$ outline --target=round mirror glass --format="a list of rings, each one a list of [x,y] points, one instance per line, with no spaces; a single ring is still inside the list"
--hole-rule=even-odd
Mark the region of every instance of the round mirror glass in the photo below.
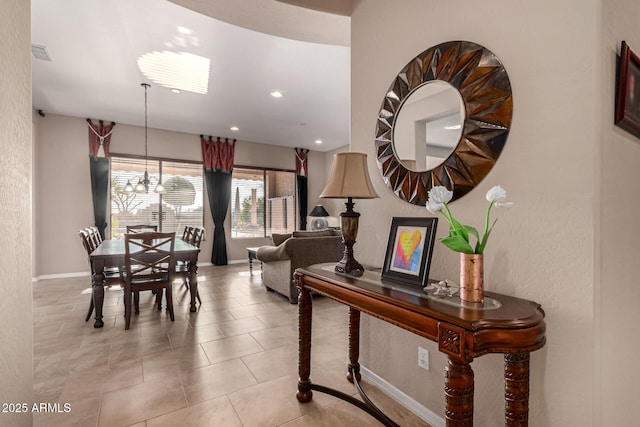
[[[413,91],[405,100],[397,114],[392,137],[394,151],[401,164],[408,169],[417,172],[431,170],[443,163],[451,154],[459,143],[462,132],[462,126],[464,122],[464,104],[459,92],[446,81],[433,80],[425,83]]]

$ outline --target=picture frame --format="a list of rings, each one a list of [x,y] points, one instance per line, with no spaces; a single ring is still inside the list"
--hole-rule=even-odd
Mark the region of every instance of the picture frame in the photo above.
[[[615,124],[640,139],[640,59],[629,47],[624,40],[622,41],[620,58],[618,66],[616,89]]]
[[[417,286],[421,288],[427,285],[432,254],[435,240],[438,218],[432,217],[393,217],[383,266],[381,274],[382,279],[394,281],[409,285]]]

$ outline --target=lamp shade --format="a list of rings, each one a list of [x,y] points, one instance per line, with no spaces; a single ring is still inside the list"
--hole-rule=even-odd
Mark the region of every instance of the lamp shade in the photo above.
[[[325,208],[321,205],[316,205],[312,211],[309,214],[310,217],[325,217],[329,216],[329,214]]]
[[[363,153],[346,152],[335,154],[332,171],[328,182],[320,195],[321,198],[343,198],[366,199],[379,198],[372,184],[368,173],[367,160],[367,155]]]

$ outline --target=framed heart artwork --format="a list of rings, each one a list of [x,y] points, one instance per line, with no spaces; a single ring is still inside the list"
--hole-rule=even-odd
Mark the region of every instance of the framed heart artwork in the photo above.
[[[393,217],[382,272],[382,279],[401,282],[421,287],[426,286],[437,227],[438,218],[414,217]]]

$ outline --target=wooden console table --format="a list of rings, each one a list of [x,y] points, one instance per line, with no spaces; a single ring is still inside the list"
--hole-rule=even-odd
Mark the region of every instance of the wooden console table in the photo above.
[[[294,275],[296,285],[299,290],[299,374],[297,400],[303,403],[312,400],[312,390],[330,394],[347,401],[366,411],[387,426],[398,426],[372,404],[360,388],[359,339],[360,313],[366,313],[438,343],[438,349],[449,357],[445,372],[446,425],[450,427],[473,426],[474,374],[470,365],[473,359],[488,353],[503,353],[505,361],[504,369],[505,385],[505,426],[528,426],[529,368],[529,353],[545,345],[545,331],[544,312],[537,303],[504,295],[487,292],[484,304],[472,304],[461,302],[458,298],[438,297],[425,293],[420,289],[381,280],[380,272],[366,271],[359,279],[333,272],[334,264],[319,264],[306,268],[297,269]],[[364,401],[330,388],[312,383],[310,377],[312,309],[311,290],[349,306],[349,357],[347,379],[355,384]]]

